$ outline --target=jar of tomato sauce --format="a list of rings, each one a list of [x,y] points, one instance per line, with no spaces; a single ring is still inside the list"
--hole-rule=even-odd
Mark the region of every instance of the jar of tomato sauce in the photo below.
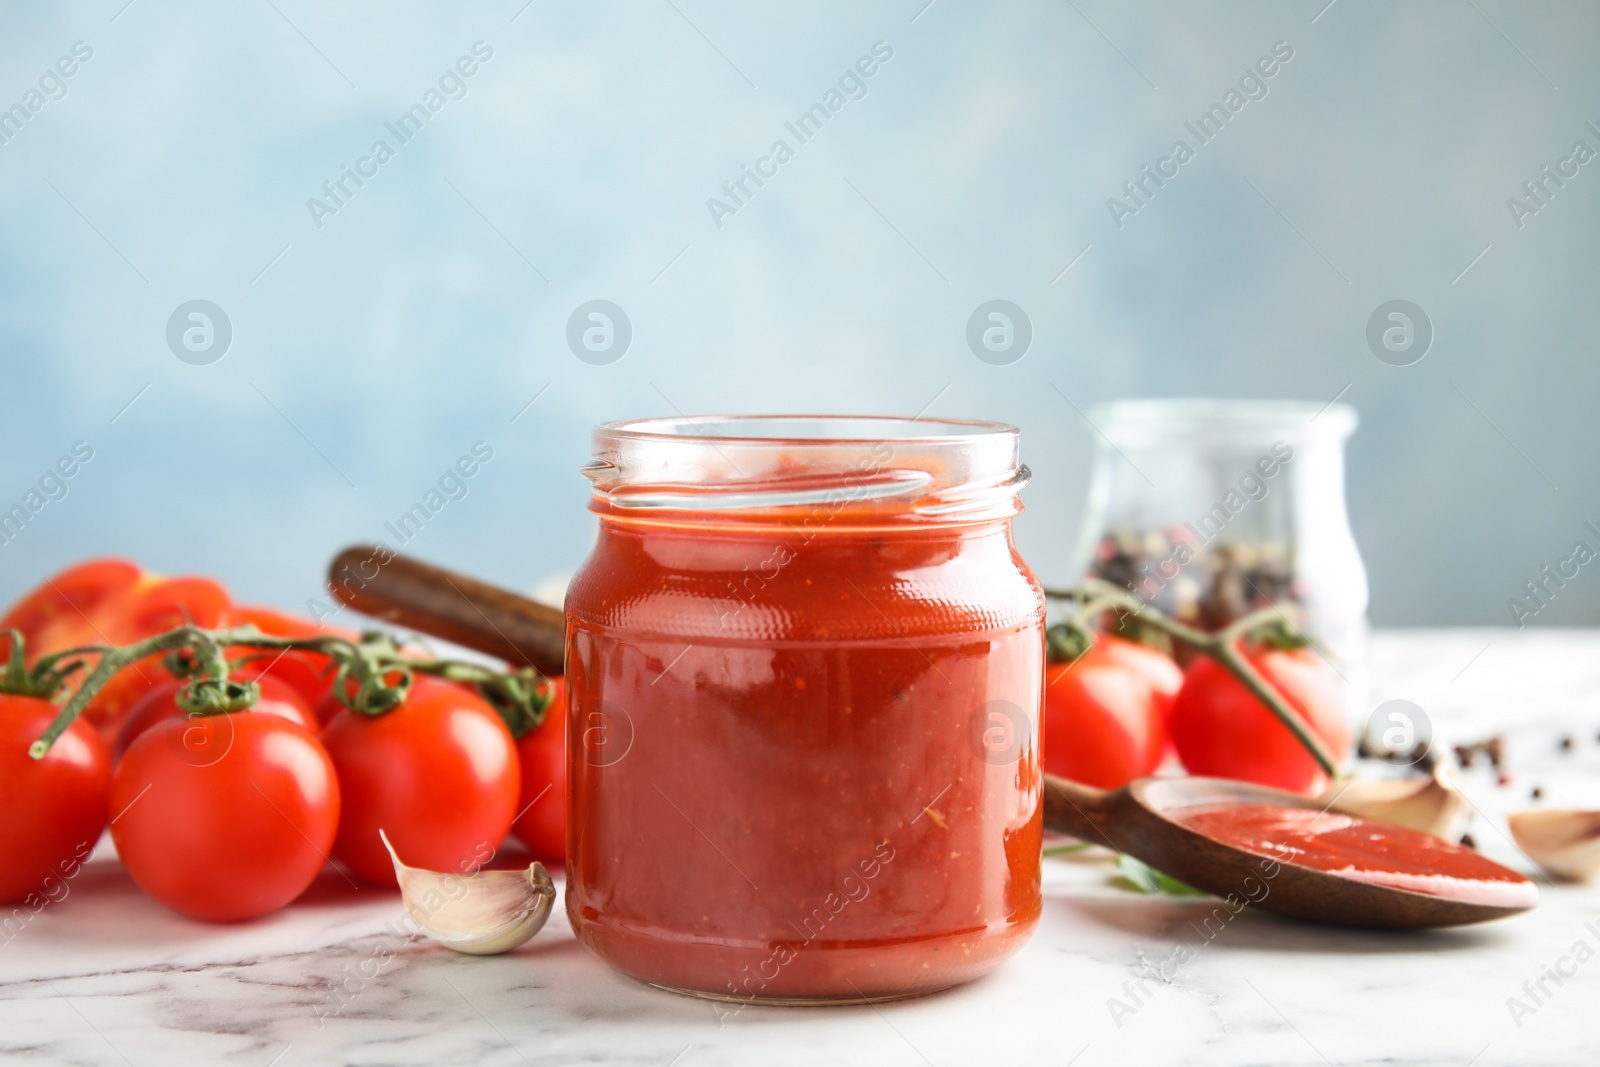
[[[741,1002],[804,1003],[918,995],[983,976],[1021,946],[1040,918],[1041,784],[1038,725],[1043,673],[1044,596],[1012,542],[1011,523],[1030,472],[1019,460],[1018,430],[1001,424],[882,417],[737,417],[614,422],[597,428],[590,477],[599,539],[566,595],[569,722],[568,916],[580,940],[621,972],[673,990]]]

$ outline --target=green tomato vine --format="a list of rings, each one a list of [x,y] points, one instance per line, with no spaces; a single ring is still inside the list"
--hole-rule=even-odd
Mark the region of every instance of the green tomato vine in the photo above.
[[[1242,616],[1216,632],[1201,631],[1171,619],[1124,588],[1098,579],[1086,579],[1080,587],[1067,591],[1045,590],[1046,597],[1074,602],[1077,606],[1071,617],[1047,630],[1047,656],[1052,662],[1071,661],[1086,652],[1095,641],[1094,620],[1109,610],[1134,620],[1212,658],[1241,682],[1292,734],[1331,779],[1340,777],[1336,759],[1301,715],[1254,666],[1239,645],[1246,640],[1283,649],[1303,647],[1310,643],[1290,625],[1282,609],[1273,604]]]
[[[335,696],[354,713],[371,716],[386,714],[403,705],[417,674],[425,675],[472,686],[496,710],[516,739],[540,726],[554,694],[551,682],[532,667],[505,671],[466,661],[408,656],[388,633],[365,632],[357,642],[334,636],[287,638],[266,635],[253,625],[216,630],[186,626],[125,646],[86,646],[47,655],[28,668],[23,637],[17,630],[6,631],[11,650],[0,674],[0,691],[54,701],[75,675],[86,672],[82,682],[28,753],[40,760],[115,673],[147,657],[162,655],[169,672],[186,679],[177,696],[178,707],[193,717],[249,711],[259,699],[259,684],[229,679],[230,668],[293,651],[308,651],[329,657]],[[240,649],[250,650],[230,662],[227,652]]]

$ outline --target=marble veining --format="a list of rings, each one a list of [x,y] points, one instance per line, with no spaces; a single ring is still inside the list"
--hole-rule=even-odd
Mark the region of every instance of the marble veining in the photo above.
[[[61,898],[0,938],[0,1058],[66,1064],[465,1064],[543,1065],[589,1063],[674,1067],[747,1064],[1078,1065],[1563,1064],[1600,1062],[1600,1032],[1591,1022],[1600,984],[1600,958],[1575,963],[1579,941],[1600,951],[1600,888],[1541,885],[1542,905],[1531,915],[1478,928],[1406,934],[1342,931],[1299,925],[1250,912],[1207,926],[1217,902],[1143,897],[1116,887],[1104,860],[1048,859],[1044,918],[1033,942],[992,977],[964,988],[913,1001],[848,1008],[746,1008],[730,1017],[726,1007],[661,992],[611,972],[575,942],[559,908],[544,933],[506,957],[463,957],[409,935],[396,894],[351,888],[331,871],[296,905],[262,921],[221,927],[188,922],[141,896],[103,845]],[[1600,804],[1600,632],[1459,630],[1384,633],[1373,639],[1373,703],[1400,696],[1422,706],[1443,743],[1506,731],[1514,782],[1502,787],[1480,770],[1468,779],[1481,811],[1472,829],[1487,853],[1524,869],[1496,814],[1525,805],[1535,783],[1556,803]],[[1556,751],[1564,732],[1579,742],[1573,756]]]

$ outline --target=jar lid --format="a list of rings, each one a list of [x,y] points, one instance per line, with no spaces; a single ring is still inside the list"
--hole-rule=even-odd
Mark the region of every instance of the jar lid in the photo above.
[[[729,415],[626,420],[602,424],[593,431],[594,460],[582,469],[593,484],[598,510],[669,510],[681,512],[827,511],[830,517],[893,519],[897,517],[944,521],[974,521],[1014,515],[1019,509],[1015,496],[1032,475],[1020,461],[1019,430],[1009,425],[986,421],[840,415]]]

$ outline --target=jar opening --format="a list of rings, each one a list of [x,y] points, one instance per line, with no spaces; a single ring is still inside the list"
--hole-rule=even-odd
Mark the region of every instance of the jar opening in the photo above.
[[[724,415],[626,420],[602,424],[595,432],[597,448],[602,437],[676,440],[713,438],[751,444],[812,445],[831,443],[852,443],[870,445],[882,440],[934,442],[985,435],[1004,434],[1017,435],[1016,428],[1003,424],[978,420],[940,420],[886,416],[820,415]]]
[[[1120,446],[1183,440],[1194,442],[1286,439],[1292,442],[1316,438],[1341,440],[1353,432],[1357,424],[1357,412],[1346,404],[1287,400],[1235,400],[1200,398],[1124,400],[1098,404],[1089,409],[1088,418],[1109,439]]]
[[[785,511],[825,507],[838,514],[954,522],[1010,517],[1020,509],[1015,497],[1031,475],[1021,463],[1017,428],[985,421],[837,415],[737,415],[629,420],[603,424],[594,430],[594,460],[582,470],[594,486],[596,511],[741,512],[773,511],[775,521],[786,521]]]

